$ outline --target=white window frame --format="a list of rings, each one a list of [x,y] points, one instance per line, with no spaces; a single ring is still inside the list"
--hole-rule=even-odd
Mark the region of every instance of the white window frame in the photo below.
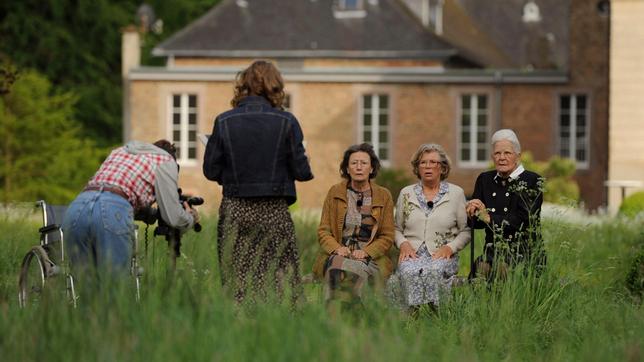
[[[490,161],[490,124],[492,120],[491,103],[491,98],[488,93],[480,92],[464,92],[458,94],[457,131],[457,135],[458,139],[456,152],[459,166],[467,168],[478,168],[487,167]],[[477,139],[478,133],[478,106],[479,96],[486,97],[486,123],[485,130],[486,136],[483,144],[486,150],[484,159],[480,160],[477,159],[478,145]],[[462,138],[463,96],[470,96],[470,114],[469,137],[468,143],[470,144],[469,150],[470,160],[462,160],[461,150],[464,143]]]
[[[351,7],[347,7],[346,0],[336,0],[336,2],[333,10],[335,18],[339,19],[350,18],[362,18],[366,16],[366,11],[364,5],[364,0],[356,0],[356,8]]]
[[[189,113],[194,110],[195,120],[194,130],[197,137],[199,130],[199,95],[195,92],[172,92],[169,98],[169,140],[174,143],[178,151],[178,156],[177,161],[180,165],[193,166],[198,165],[198,156],[197,149],[198,137],[193,141],[189,141]],[[180,96],[180,104],[179,108],[180,120],[179,126],[180,138],[178,142],[174,139],[174,123],[173,121],[175,112],[174,101],[174,96]],[[189,96],[195,96],[195,107],[189,108]],[[191,146],[195,151],[195,158],[188,157]]]
[[[360,143],[365,142],[372,145],[383,167],[389,167],[392,159],[392,134],[391,130],[392,116],[392,98],[389,93],[375,92],[373,93],[364,93],[360,95],[360,99],[359,101],[360,107],[358,127],[358,139]],[[380,150],[381,146],[380,137],[381,127],[379,122],[380,110],[380,96],[386,96],[388,102],[386,110],[387,119],[386,132],[388,136],[388,140],[385,144],[387,151],[387,158],[385,159],[381,157]],[[364,134],[365,128],[364,124],[365,106],[364,99],[365,95],[371,97],[371,140],[364,140]]]
[[[590,161],[590,134],[591,128],[590,101],[590,97],[588,93],[580,92],[572,92],[570,93],[559,93],[557,101],[558,106],[557,119],[557,131],[558,154],[560,157],[567,158],[575,162],[577,169],[588,169]],[[576,155],[579,148],[577,144],[577,98],[581,96],[586,97],[585,118],[585,142],[581,145],[584,147],[586,156],[585,160],[581,161],[577,159]],[[569,113],[570,128],[568,144],[568,155],[562,155],[561,122],[561,117],[563,113],[562,102],[562,97],[570,97],[570,108],[567,110]]]
[[[338,5],[337,6],[339,10],[350,11],[363,10],[364,8],[364,0],[350,0],[355,2],[356,6],[354,7],[348,7],[347,2],[349,1],[345,0],[336,0],[338,1]]]

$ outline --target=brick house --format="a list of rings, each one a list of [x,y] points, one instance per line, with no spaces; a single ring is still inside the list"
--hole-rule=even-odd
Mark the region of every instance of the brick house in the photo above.
[[[124,87],[124,140],[170,138],[180,146],[181,182],[185,190],[203,195],[208,201],[220,199],[220,188],[202,176],[201,167],[204,148],[197,140],[197,133],[210,134],[215,116],[230,107],[234,75],[258,57],[274,60],[284,75],[290,108],[301,123],[316,180],[298,184],[298,203],[303,207],[320,208],[328,187],[339,180],[338,166],[343,151],[348,145],[364,141],[373,143],[385,165],[410,171],[409,160],[418,145],[429,141],[444,145],[453,162],[450,180],[471,193],[476,176],[490,164],[490,136],[498,128],[513,128],[519,136],[524,150],[531,151],[539,161],[558,154],[577,160],[577,177],[585,204],[591,209],[606,204],[607,194],[604,184],[608,167],[608,15],[592,0],[363,0],[223,0],[209,12],[156,47],[152,53],[167,58],[165,67],[145,67],[138,65],[138,33],[124,32],[123,65]]]

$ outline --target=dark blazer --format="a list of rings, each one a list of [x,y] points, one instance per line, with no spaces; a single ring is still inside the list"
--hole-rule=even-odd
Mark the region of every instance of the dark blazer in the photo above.
[[[238,106],[216,117],[212,134],[207,142],[203,166],[204,177],[223,185],[223,196],[244,198],[255,197],[283,197],[292,205],[296,200],[295,180],[304,181],[311,180],[313,177],[303,144],[303,134],[297,119],[290,113],[272,107],[267,98],[256,96],[248,96],[241,101]]]
[[[541,243],[540,222],[540,216],[543,199],[542,186],[542,177],[534,172],[525,170],[515,179],[501,179],[495,170],[481,173],[477,178],[472,198],[481,200],[485,204],[491,219],[491,225],[487,225],[479,220],[475,223],[475,228],[485,228],[486,240],[486,254],[491,257],[494,250],[494,244],[501,239],[509,244],[520,248],[519,252],[529,253],[529,249],[536,243]]]

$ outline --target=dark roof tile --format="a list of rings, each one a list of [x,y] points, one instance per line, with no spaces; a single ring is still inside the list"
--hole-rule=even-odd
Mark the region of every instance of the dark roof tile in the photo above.
[[[246,8],[239,6],[235,0],[224,0],[203,16],[156,47],[153,51],[154,55],[243,57],[250,56],[300,57],[430,58],[443,59],[455,54],[454,47],[425,29],[398,0],[364,1],[366,17],[341,19],[334,16],[332,0],[248,0]]]

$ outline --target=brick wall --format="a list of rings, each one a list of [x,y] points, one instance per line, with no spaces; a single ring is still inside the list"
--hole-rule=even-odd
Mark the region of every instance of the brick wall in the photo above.
[[[576,178],[581,187],[583,199],[590,210],[607,204],[607,193],[604,183],[608,175],[608,101],[609,97],[608,88],[609,64],[609,18],[599,13],[597,7],[597,1],[589,0],[573,0],[571,6],[570,53],[569,58],[571,83],[570,88],[589,92],[591,103],[591,152],[589,169],[577,171]]]

